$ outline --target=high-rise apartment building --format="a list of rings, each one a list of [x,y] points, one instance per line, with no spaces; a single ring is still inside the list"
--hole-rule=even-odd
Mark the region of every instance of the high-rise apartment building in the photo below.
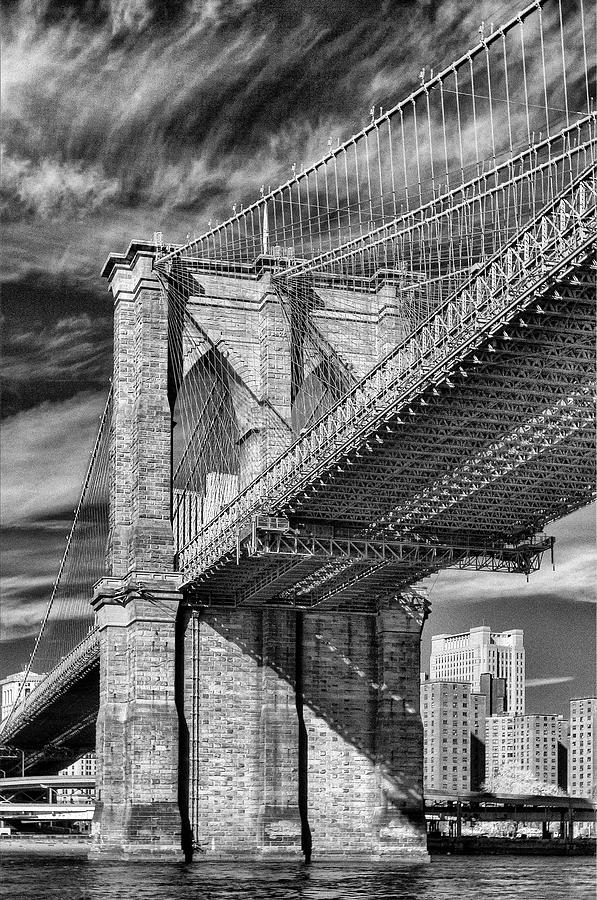
[[[421,683],[421,714],[424,731],[424,789],[456,793],[470,790],[471,715],[470,702],[470,684],[451,682],[426,681]]]
[[[470,790],[479,790],[485,778],[485,744],[486,718],[489,700],[485,694],[474,694],[469,683],[421,681],[421,712],[424,730],[424,785],[426,790],[439,790],[450,793],[457,793]]]
[[[512,766],[523,772],[529,772],[540,781],[549,785],[558,786],[558,749],[562,718],[556,715],[523,715],[519,716],[499,715],[486,718],[486,778],[489,782],[506,767]]]
[[[582,698],[570,700],[569,750],[568,761],[568,790],[571,796],[593,798],[597,795],[597,783],[595,767],[595,759],[597,751],[597,735],[596,724],[597,698]]]
[[[438,681],[433,682],[421,677],[420,705],[424,731],[424,782],[426,790],[440,790],[454,794],[465,790],[479,790],[485,779],[485,751],[486,717],[493,711],[502,711],[505,684],[503,679],[495,679],[485,674],[481,680],[482,693],[473,693],[469,683]]]
[[[568,766],[569,744],[569,721],[559,717],[558,728],[558,785],[563,791],[568,792]]]
[[[516,629],[498,633],[492,632],[489,626],[482,625],[464,633],[452,635],[442,634],[433,636],[430,661],[430,681],[470,682],[474,693],[481,693],[481,676],[486,673],[505,680],[505,712],[511,715],[523,715],[525,710],[525,655],[522,630]]]

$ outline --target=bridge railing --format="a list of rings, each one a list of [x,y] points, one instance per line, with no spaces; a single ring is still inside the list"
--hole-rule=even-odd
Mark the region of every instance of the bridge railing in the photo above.
[[[186,579],[210,566],[227,553],[234,555],[238,530],[244,519],[260,511],[275,512],[295,504],[301,491],[317,491],[317,479],[328,473],[331,465],[341,463],[350,465],[351,454],[371,451],[367,438],[381,442],[384,423],[412,400],[424,382],[445,383],[449,378],[450,368],[508,322],[513,312],[525,308],[548,278],[595,239],[595,146],[593,141],[581,149],[592,160],[589,166],[496,254],[473,272],[452,298],[445,302],[420,326],[254,482],[193,540],[180,549],[180,567]]]
[[[592,62],[595,56],[594,35],[584,9],[585,0],[570,5],[558,0],[535,0],[500,28],[480,28],[480,43],[434,76],[423,69],[419,88],[386,112],[372,110],[371,124],[335,147],[313,165],[293,167],[293,177],[279,187],[266,192],[246,209],[234,209],[234,215],[183,247],[161,258],[163,268],[173,261],[196,258],[238,264],[252,261],[262,253],[277,253],[281,265],[320,255],[353,239],[362,238],[402,214],[448,194],[474,176],[495,171],[498,164],[556,133],[591,111],[591,97],[594,93]]]
[[[415,279],[418,292],[443,281],[447,282],[444,291],[428,294],[427,303],[439,302],[453,292],[462,280],[469,276],[471,267],[496,253],[593,161],[593,147],[597,129],[597,114],[589,113],[555,135],[550,135],[489,171],[484,171],[442,196],[392,219],[368,233],[338,246],[324,254],[295,261],[281,269],[275,280],[281,285],[292,284],[293,279],[312,273],[317,284],[340,284],[345,289],[367,290],[369,280],[373,291],[380,280],[395,281],[403,296],[409,282]]]

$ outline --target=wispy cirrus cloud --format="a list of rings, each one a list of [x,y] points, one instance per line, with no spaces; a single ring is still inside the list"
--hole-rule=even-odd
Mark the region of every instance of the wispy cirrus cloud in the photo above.
[[[575,681],[575,676],[555,676],[553,677],[547,677],[526,679],[525,683],[526,689],[539,688]]]
[[[3,153],[2,203],[1,208],[4,215],[10,218],[20,218],[25,215],[38,216],[41,220],[62,217],[71,217],[95,210],[115,197],[118,191],[118,181],[114,178],[107,178],[102,172],[99,164],[86,165],[81,162],[63,162],[57,159],[45,158],[36,163],[18,156]]]
[[[3,66],[3,112],[6,149],[5,202],[13,226],[7,238],[15,252],[4,253],[6,267],[23,272],[27,261],[18,259],[30,217],[63,223],[58,233],[37,233],[37,253],[31,253],[30,266],[56,265],[56,248],[61,241],[66,251],[62,263],[76,274],[82,254],[98,271],[109,240],[122,241],[124,236],[149,236],[157,228],[174,240],[230,213],[232,203],[254,201],[261,186],[287,180],[293,164],[309,163],[326,153],[328,138],[344,140],[365,125],[371,104],[393,104],[417,84],[420,64],[442,66],[477,41],[480,20],[511,15],[510,4],[447,2],[391,0],[358,4],[345,0],[332,4],[311,0],[298,5],[290,0],[178,0],[158,4],[144,0],[109,0],[96,4],[59,3],[52,0],[15,3],[6,17]],[[69,214],[79,221],[66,227]]]
[[[37,327],[16,327],[7,335],[1,367],[2,376],[11,384],[39,380],[56,380],[79,382],[83,377],[107,379],[106,360],[111,349],[111,319],[104,317],[93,318],[88,314],[68,316]]]
[[[47,403],[5,419],[2,431],[2,485],[1,508],[4,527],[17,527],[42,520],[46,517],[55,517],[57,512],[73,509],[76,504],[106,396],[95,394],[80,394],[61,403]]]
[[[111,303],[107,302],[97,311],[93,292],[89,297],[74,288],[72,282],[53,286],[50,275],[45,275],[45,283],[36,285],[34,277],[4,286],[4,338],[2,358],[0,362],[0,383],[2,390],[2,419],[21,411],[38,406],[41,397],[50,402],[65,399],[86,390],[93,391],[107,387],[111,370],[112,330]],[[28,314],[23,316],[24,307]]]
[[[19,588],[10,593],[10,585],[5,583],[6,579],[2,579],[0,586],[3,592],[3,603],[0,619],[2,627],[1,641],[7,643],[26,638],[34,638],[39,632],[51,589],[51,583],[44,582],[42,591],[40,583],[31,584],[27,581]],[[21,667],[27,662],[24,656],[19,663]],[[31,596],[33,587],[33,594],[42,593],[40,597],[36,598]]]

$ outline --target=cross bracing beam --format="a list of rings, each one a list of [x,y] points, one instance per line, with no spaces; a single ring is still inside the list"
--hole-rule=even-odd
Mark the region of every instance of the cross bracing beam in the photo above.
[[[514,544],[487,546],[453,542],[445,544],[411,540],[372,540],[355,535],[345,536],[351,529],[343,527],[344,536],[336,535],[337,528],[327,527],[328,534],[291,528],[288,521],[286,531],[262,527],[256,518],[250,531],[240,542],[239,555],[213,567],[191,585],[186,593],[187,600],[194,604],[215,606],[264,605],[288,606],[299,609],[309,609],[331,601],[352,603],[357,598],[361,609],[368,603],[374,607],[379,600],[441,568],[454,565],[466,569],[528,574],[539,567],[542,555],[553,547],[553,539],[544,535]]]
[[[507,459],[501,468],[489,462],[487,471],[481,468],[474,470],[475,484],[470,473],[464,473],[464,479],[437,483],[436,494],[425,495],[425,470],[402,476],[397,490],[382,492],[380,497],[372,497],[373,486],[365,484],[345,482],[343,487],[326,496],[318,506],[311,496],[309,504],[302,504],[297,516],[316,520],[322,518],[322,508],[332,517],[354,506],[359,510],[352,520],[373,532],[384,525],[375,517],[381,509],[409,510],[394,520],[386,511],[385,527],[395,527],[401,531],[438,530],[442,533],[462,531],[471,535],[505,535],[540,527],[553,514],[563,514],[585,504],[593,496],[592,479],[594,456],[594,430],[592,425],[561,440],[561,446],[545,448],[543,455],[529,450],[520,468]]]
[[[450,383],[450,377],[480,350],[494,351],[493,341],[530,308],[541,314],[541,302],[555,282],[563,283],[588,261],[595,239],[595,168],[593,164],[510,243],[519,252],[505,266],[502,253],[478,269],[452,300],[447,302],[368,375],[233,502],[193,541],[181,550],[181,570],[189,581],[236,540],[236,531],[243,518],[260,509],[281,510],[289,509],[304,490],[317,490],[316,481],[350,458],[384,427],[384,423],[408,413],[408,405],[418,400],[425,391]]]
[[[574,392],[547,410],[488,447],[426,488],[402,506],[393,510],[372,526],[393,524],[398,526],[411,520],[420,523],[441,512],[539,455],[550,450],[574,432],[593,422],[595,385]]]

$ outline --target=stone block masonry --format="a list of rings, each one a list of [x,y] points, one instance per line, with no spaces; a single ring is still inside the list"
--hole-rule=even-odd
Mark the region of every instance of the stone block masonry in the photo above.
[[[127,858],[181,857],[181,820],[178,803],[178,719],[175,702],[175,622],[180,595],[177,590],[175,576],[132,573],[123,579],[105,578],[97,586],[93,603],[100,631],[100,707],[96,729],[97,781],[97,802],[93,830],[92,857]]]
[[[104,269],[114,297],[114,341],[113,412],[110,453],[112,483],[107,571],[112,575],[124,575],[130,571],[169,571],[173,569],[174,546],[171,525],[171,413],[168,400],[168,335],[166,302],[152,268],[153,252],[142,246],[131,245],[127,256],[111,258]]]
[[[422,787],[422,732],[418,696],[420,626],[400,608],[388,604],[377,616],[305,614],[304,687],[305,711],[309,741],[309,777],[308,800],[314,859],[343,857],[427,859]]]
[[[106,577],[96,585],[93,603],[100,632],[100,708],[97,726],[98,798],[92,855],[103,858],[161,858],[230,859],[325,860],[427,859],[422,800],[422,733],[418,704],[420,626],[400,608],[386,603],[375,616],[268,608],[196,608],[178,592],[171,518],[172,406],[186,387],[172,380],[166,302],[152,268],[153,248],[137,241],[123,257],[112,256],[105,267],[115,303],[114,415],[111,434],[112,491]],[[246,458],[246,473],[208,472],[205,481],[253,477],[254,456],[267,462],[291,440],[291,356],[280,303],[271,293],[267,274],[253,280],[219,277],[189,286],[190,308],[205,337],[203,351],[179,345],[188,372],[201,364],[200,352],[220,352]],[[322,352],[345,353],[363,333],[374,335],[382,310],[395,312],[395,295],[363,297],[359,315],[336,315],[355,299],[333,291],[325,298],[328,311],[315,314]],[[202,499],[192,487],[184,512],[196,520]],[[374,360],[352,354],[357,374]],[[293,387],[300,389],[306,369]],[[187,518],[179,527],[186,534]]]
[[[168,336],[166,303],[152,268],[153,250],[142,243],[132,245],[124,257],[110,257],[103,272],[109,277],[115,308],[113,402],[110,453],[112,481],[107,567],[108,575],[96,585],[93,601],[100,638],[100,702],[96,733],[98,803],[95,811],[93,855],[105,858],[182,857],[179,797],[179,723],[175,699],[176,663],[176,617],[181,596],[174,568],[174,543],[171,524],[171,416],[168,397]]]
[[[190,616],[185,639],[185,713],[189,734],[189,817],[198,856],[217,859],[256,858],[262,856],[301,859],[301,830],[297,795],[298,745],[295,699],[292,684],[277,673],[294,673],[294,634],[289,614],[271,610],[220,610],[198,612]]]
[[[418,705],[420,626],[401,609],[388,606],[377,617],[295,612],[271,609],[197,610],[189,614],[185,640],[184,714],[189,735],[189,816],[197,859],[271,858],[294,859],[311,856],[315,860],[392,858],[419,862],[428,860],[422,796],[422,731]]]

